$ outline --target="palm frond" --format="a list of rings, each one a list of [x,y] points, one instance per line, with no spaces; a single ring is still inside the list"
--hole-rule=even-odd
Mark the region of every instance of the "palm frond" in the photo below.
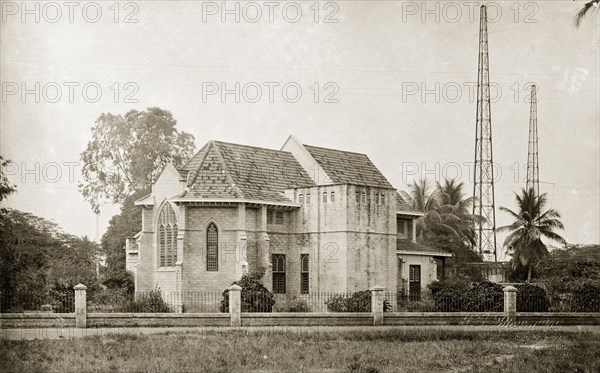
[[[580,26],[583,20],[592,9],[593,7],[598,12],[600,0],[594,0],[585,4],[576,15],[575,18],[575,26],[578,27]]]

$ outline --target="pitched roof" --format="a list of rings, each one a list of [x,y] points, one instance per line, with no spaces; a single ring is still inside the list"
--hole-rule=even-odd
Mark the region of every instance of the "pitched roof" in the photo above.
[[[396,193],[396,208],[397,212],[406,213],[411,213],[417,215],[421,215],[423,214],[417,211],[404,199],[400,193]]]
[[[282,151],[215,141],[211,141],[196,154],[193,159],[180,170],[181,175],[188,179],[188,191],[184,197],[201,198],[242,198],[250,200],[278,202],[290,202],[283,194],[284,190],[296,187],[314,186],[315,184],[291,153]]]
[[[306,149],[335,184],[350,184],[384,188],[395,189],[382,174],[365,154],[351,152],[324,148],[314,146],[304,145]]]
[[[406,239],[397,239],[397,251],[401,251],[418,254],[424,255],[441,256],[452,256],[452,254],[443,250],[435,248],[420,242],[414,242],[410,240]]]
[[[208,142],[183,166],[180,168],[178,170],[184,180],[187,179],[188,173],[197,169],[203,161],[210,148],[210,142]]]

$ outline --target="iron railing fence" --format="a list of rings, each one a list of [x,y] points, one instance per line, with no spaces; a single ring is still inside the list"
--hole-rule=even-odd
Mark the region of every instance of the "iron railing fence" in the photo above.
[[[87,303],[87,310],[91,313],[169,313],[173,312],[196,313],[213,313],[220,312],[221,304],[224,295],[220,292],[171,292],[156,290],[146,292],[139,292],[128,295],[120,294],[110,297],[100,297],[90,299]]]
[[[488,296],[476,299],[472,299],[465,297],[455,297],[443,294],[433,297],[428,292],[424,292],[418,296],[405,294],[407,293],[398,293],[393,292],[384,294],[384,302],[390,311],[397,312],[503,312],[504,298],[503,294],[491,294]]]
[[[39,312],[62,313],[73,313],[75,309],[74,290],[68,290],[66,291],[51,291],[47,293],[40,293],[34,294],[30,293],[24,294],[14,294],[0,293],[0,313],[20,313]]]
[[[549,297],[530,295],[526,297],[521,297],[517,294],[517,312],[564,312],[587,313],[587,312],[596,313],[600,312],[600,293],[593,291],[580,293],[565,293],[559,294]]]
[[[93,294],[87,293],[87,311],[91,313],[109,312],[120,313],[160,313],[167,312],[206,313],[229,312],[228,294],[225,298],[223,292],[170,292],[155,290],[128,295],[122,292]],[[303,294],[270,294],[241,291],[242,312],[371,312],[371,291],[365,291],[341,293],[337,292],[326,292]],[[427,291],[423,291],[419,296],[411,295],[401,292],[383,292],[383,308],[384,312],[504,312],[504,294],[492,293],[475,298],[438,294],[434,297]],[[563,293],[552,297],[536,294],[517,294],[517,312],[600,312],[600,293]],[[2,313],[45,312],[70,313],[75,312],[74,290],[41,294],[12,294],[0,293],[0,309]]]

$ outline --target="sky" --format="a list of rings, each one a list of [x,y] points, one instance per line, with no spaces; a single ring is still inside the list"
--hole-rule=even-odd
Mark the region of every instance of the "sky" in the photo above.
[[[102,235],[119,206],[103,204],[98,220],[78,189],[83,165],[79,157],[91,137],[91,128],[102,113],[122,114],[155,106],[171,111],[180,130],[195,135],[197,150],[211,139],[278,149],[291,133],[306,144],[366,153],[393,185],[403,191],[412,180],[427,176],[432,182],[454,177],[464,182],[466,194],[471,194],[475,128],[479,17],[478,2],[436,2],[368,1],[226,2],[187,1],[75,2],[68,6],[61,3],[1,1],[0,74],[2,97],[0,105],[0,153],[15,163],[4,171],[19,190],[3,204],[56,221],[66,232],[96,238]],[[528,94],[532,83],[538,86],[539,167],[542,192],[548,193],[550,207],[559,210],[566,228],[562,235],[571,243],[600,243],[599,155],[599,49],[598,14],[589,16],[578,29],[572,21],[583,1],[513,1],[488,3],[492,126],[496,172],[496,205],[515,209],[514,193],[525,185],[529,115]],[[510,223],[510,216],[496,209],[496,226]]]

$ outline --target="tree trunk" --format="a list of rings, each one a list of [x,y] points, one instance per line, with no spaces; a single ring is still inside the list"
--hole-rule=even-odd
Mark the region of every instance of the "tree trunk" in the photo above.
[[[527,283],[530,283],[531,282],[532,270],[532,263],[529,263],[528,270]]]

